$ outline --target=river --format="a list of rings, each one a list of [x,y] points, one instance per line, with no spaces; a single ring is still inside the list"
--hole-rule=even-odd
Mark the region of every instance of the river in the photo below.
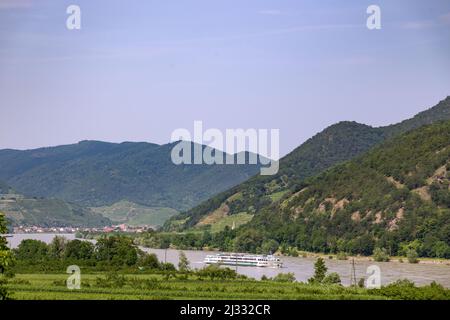
[[[375,264],[381,269],[381,281],[383,285],[401,279],[408,279],[414,282],[418,285],[424,285],[434,281],[441,284],[446,287],[450,288],[450,266],[443,264],[414,264],[395,262],[355,261],[355,271],[357,279],[369,276],[366,273],[367,267]],[[281,257],[284,265],[281,269],[249,267],[237,267],[238,272],[247,276],[258,279],[265,275],[271,278],[279,273],[293,272],[298,281],[304,282],[313,275],[315,258],[291,257]],[[338,272],[344,285],[349,285],[352,273],[351,260],[336,260],[324,259],[329,272]],[[56,234],[15,234],[8,240],[11,248],[16,248],[23,239],[36,239],[49,243]],[[170,262],[176,265],[178,264],[179,250],[167,249],[169,250],[142,248],[142,250],[156,254],[160,260]],[[205,251],[201,251],[183,250],[190,262],[192,268],[201,268],[204,266],[203,259],[208,254],[216,254]],[[75,239],[75,234],[57,234],[71,240]]]

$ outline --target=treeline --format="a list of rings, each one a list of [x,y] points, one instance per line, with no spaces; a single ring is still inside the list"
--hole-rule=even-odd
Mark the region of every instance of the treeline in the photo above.
[[[278,250],[291,254],[302,251],[372,255],[377,248],[385,250],[389,255],[410,256],[412,261],[414,256],[440,258],[450,258],[450,123],[446,121],[423,127],[391,139],[356,159],[333,167],[319,175],[300,182],[276,202],[255,209],[252,194],[257,198],[267,199],[263,190],[250,189],[250,194],[243,191],[241,197],[228,197],[226,203],[230,209],[229,215],[238,211],[255,212],[251,222],[235,230],[226,230],[216,234],[197,232],[198,228],[179,234],[148,235],[146,241],[149,246],[160,247],[159,242],[168,242],[180,248],[195,248],[210,247],[231,251],[266,253]],[[222,202],[223,198],[214,198],[198,207],[203,212],[214,209]],[[271,188],[277,192],[277,184],[265,183],[264,190]]]
[[[449,187],[450,131],[450,122],[447,121],[418,129],[390,140],[357,159],[337,166],[303,183],[292,196],[285,197],[280,203],[260,212],[252,221],[238,232],[237,239],[247,237],[247,250],[254,250],[270,238],[282,244],[307,251],[330,253],[345,252],[351,254],[371,255],[376,248],[384,249],[390,255],[414,256],[440,258],[450,258],[450,191]]]
[[[47,244],[43,241],[28,239],[22,241],[17,248],[12,250],[15,261],[12,270],[17,273],[32,272],[47,272],[56,271],[60,272],[70,265],[76,265],[89,269],[101,271],[106,270],[119,270],[128,269],[171,271],[175,270],[175,266],[170,263],[164,263],[159,261],[155,254],[150,254],[143,251],[133,244],[132,238],[121,236],[100,237],[95,243],[76,239],[70,240],[56,235],[51,243]]]

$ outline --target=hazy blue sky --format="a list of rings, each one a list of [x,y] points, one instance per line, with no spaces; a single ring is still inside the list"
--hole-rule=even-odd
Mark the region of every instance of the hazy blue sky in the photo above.
[[[92,0],[51,1],[41,0],[0,0],[0,148],[29,148],[70,143],[86,139],[113,141],[143,141],[167,143],[174,129],[183,127],[192,130],[194,120],[202,120],[206,128],[280,128],[281,152],[286,153],[325,127],[340,120],[352,120],[376,126],[397,122],[431,106],[450,94],[450,1],[395,1],[207,0],[100,1]],[[82,12],[82,29],[77,31],[66,30],[66,7],[71,4],[80,5]],[[366,7],[371,4],[380,5],[382,12],[382,30],[366,29]]]

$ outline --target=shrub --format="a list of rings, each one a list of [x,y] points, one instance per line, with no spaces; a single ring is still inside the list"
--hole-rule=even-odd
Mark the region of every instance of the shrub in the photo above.
[[[365,287],[365,280],[364,278],[360,278],[358,282],[358,287],[363,288]]]
[[[138,262],[138,266],[140,267],[152,269],[157,269],[161,268],[161,265],[156,255],[154,254],[142,253],[139,258]]]
[[[388,253],[387,255],[387,250],[384,248],[375,248],[373,252],[373,257],[376,262],[386,262],[390,260]]]
[[[113,288],[122,288],[126,283],[126,279],[125,277],[114,272],[109,272],[111,273],[107,273],[105,277],[101,278],[102,277],[97,277],[96,280],[96,285],[100,287]]]
[[[295,275],[292,273],[278,273],[273,279],[273,281],[280,282],[295,282],[296,280]]]
[[[342,252],[337,253],[336,259],[337,258],[339,260],[347,260],[347,255],[346,253],[341,251]]]
[[[184,272],[185,272],[189,271],[190,267],[190,263],[188,259],[183,251],[180,251],[179,254],[179,261],[178,265],[179,271]]]
[[[409,249],[407,252],[407,258],[409,263],[417,263],[419,262],[418,257],[418,256],[417,252],[413,249]]]
[[[279,247],[279,243],[275,240],[271,239],[264,241],[261,247],[262,251],[262,253],[267,254],[272,254],[276,252],[277,251]]]
[[[229,268],[220,268],[219,266],[215,265],[210,265],[206,267],[205,267],[197,272],[197,275],[201,278],[208,278],[212,280],[217,279],[225,280],[228,279],[236,279],[238,275],[237,275],[236,271]]]
[[[324,279],[322,283],[327,284],[341,284],[341,279],[338,273],[333,272],[333,273],[328,274]]]

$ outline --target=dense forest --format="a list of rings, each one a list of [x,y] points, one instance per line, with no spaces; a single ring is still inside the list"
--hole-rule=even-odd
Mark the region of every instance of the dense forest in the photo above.
[[[292,247],[301,250],[336,253],[341,252],[368,255],[372,254],[375,248],[382,248],[392,255],[404,255],[414,253],[420,256],[450,258],[450,193],[449,189],[450,149],[450,122],[446,121],[423,127],[390,139],[354,160],[337,165],[318,175],[303,181],[274,201],[259,210],[250,223],[235,230],[226,229],[213,235],[203,227],[204,232],[171,236],[171,241],[181,244],[198,244],[216,246],[224,250],[263,252]]]
[[[0,178],[19,192],[30,197],[55,198],[87,207],[97,207],[111,205],[123,200],[151,207],[165,207],[177,210],[185,210],[194,206],[214,195],[238,184],[259,173],[259,164],[235,165],[191,165],[187,164],[175,165],[171,159],[171,152],[175,143],[161,145],[139,142],[110,143],[98,141],[82,141],[76,144],[28,150],[0,150]]]
[[[418,114],[412,118],[396,124],[375,128],[354,122],[341,122],[331,126],[311,138],[280,160],[280,170],[276,176],[255,176],[245,182],[215,196],[195,207],[171,218],[164,227],[165,231],[179,231],[189,229],[196,226],[204,217],[213,213],[221,207],[226,206],[228,216],[244,212],[251,214],[259,213],[270,207],[275,199],[284,194],[298,189],[306,178],[314,176],[335,165],[351,159],[360,155],[392,136],[442,120],[450,120],[450,97],[447,97],[435,106]]]

